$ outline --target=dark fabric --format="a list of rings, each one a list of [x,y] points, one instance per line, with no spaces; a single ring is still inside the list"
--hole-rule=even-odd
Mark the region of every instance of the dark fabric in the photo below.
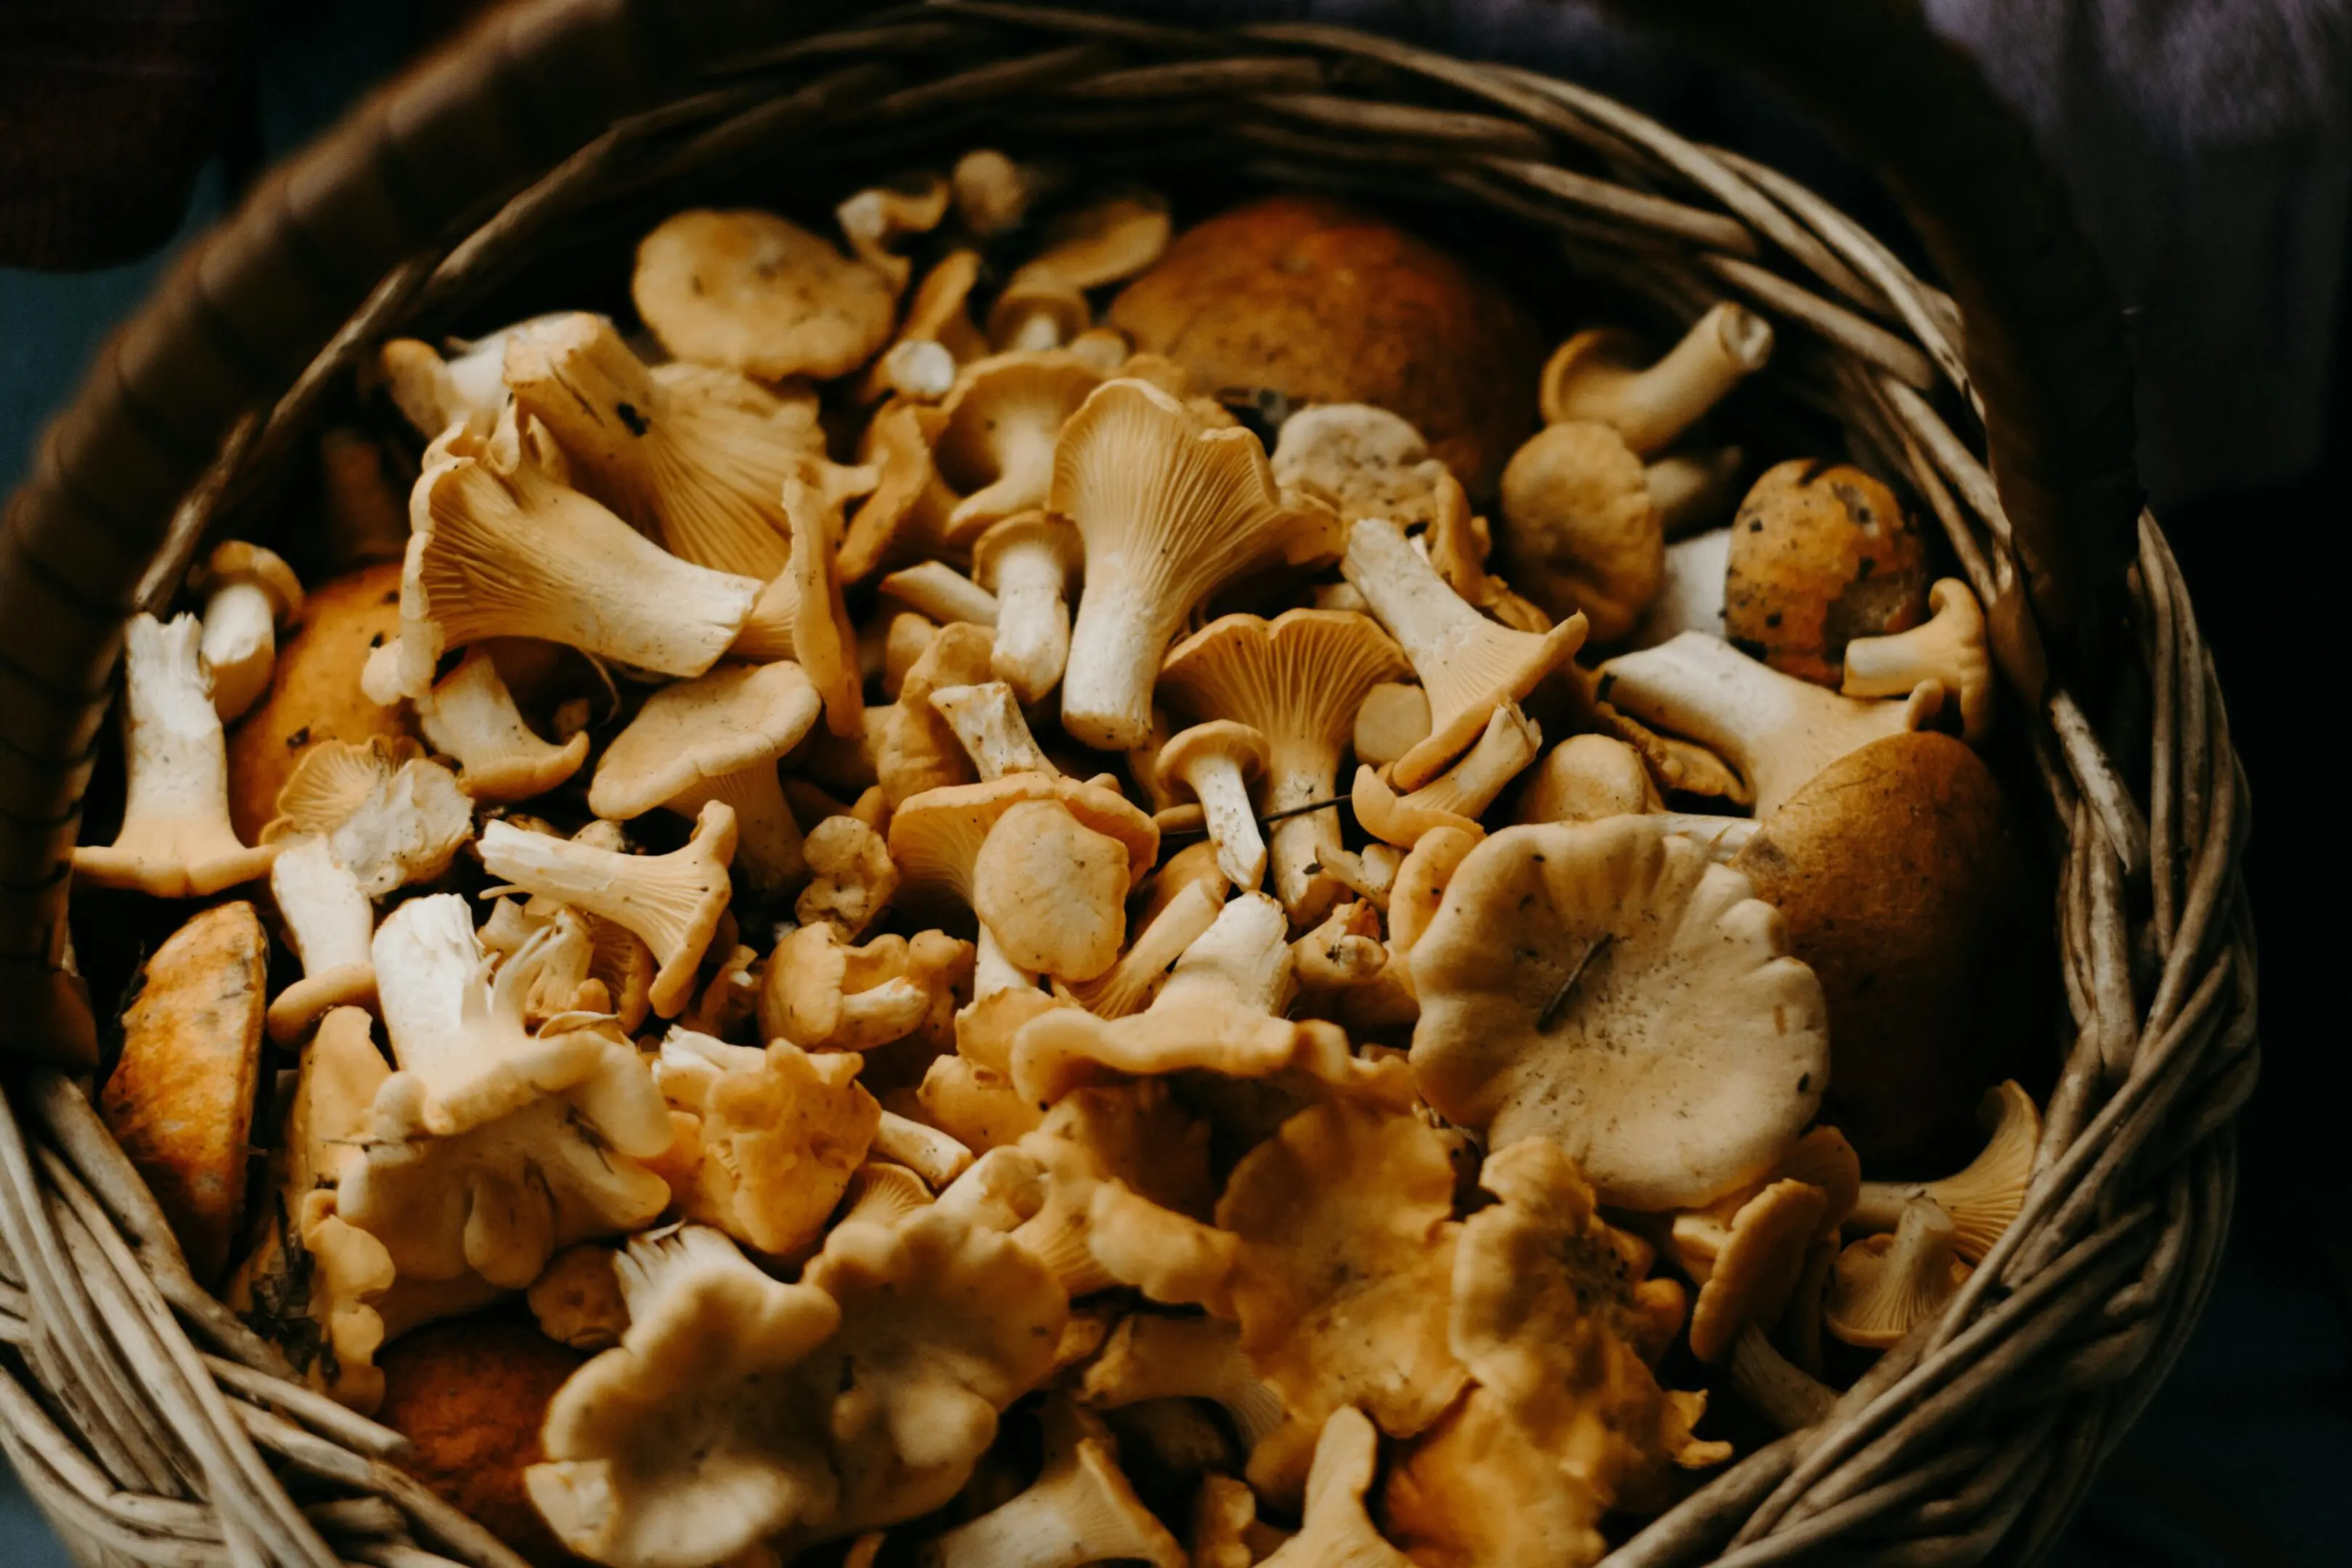
[[[151,250],[176,231],[196,177],[250,96],[245,86],[250,6],[243,0],[0,0],[0,265],[76,270],[127,260]]]

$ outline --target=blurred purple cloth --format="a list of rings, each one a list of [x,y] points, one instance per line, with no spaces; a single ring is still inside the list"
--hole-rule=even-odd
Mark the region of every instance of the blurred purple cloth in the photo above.
[[[2281,481],[2308,469],[2319,448],[2345,267],[2347,191],[2352,191],[2352,0],[1920,0],[1933,26],[1973,55],[2070,183],[2081,222],[2103,257],[2126,312],[2138,378],[2142,478],[2158,506],[2220,489]],[[1414,38],[1456,53],[1549,69],[1626,99],[1686,132],[1765,158],[1871,220],[1870,193],[1760,91],[1616,26],[1583,0],[1128,0],[1115,7],[1171,19],[1314,18]]]

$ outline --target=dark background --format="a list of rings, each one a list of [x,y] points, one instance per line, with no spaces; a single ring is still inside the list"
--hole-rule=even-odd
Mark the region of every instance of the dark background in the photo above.
[[[2345,1352],[2352,1289],[2341,984],[2348,917],[2336,879],[2348,848],[2331,815],[2342,766],[2345,599],[2352,517],[2344,223],[2352,147],[2352,26],[2341,0],[2138,0],[2131,6],[1926,0],[1937,26],[1975,51],[2063,169],[2124,301],[2142,388],[2142,469],[2197,599],[2259,806],[2248,871],[2262,943],[2264,1081],[2244,1121],[2237,1226],[2211,1305],[2168,1387],[2116,1455],[2053,1561],[2072,1567],[2352,1563],[2352,1401]],[[230,207],[241,186],[472,8],[458,0],[349,0],[340,5],[0,0],[0,128],[40,94],[94,83],[156,101],[176,90],[201,105],[195,133],[142,167],[147,187],[79,271],[0,268],[0,496],[24,474],[42,425],[70,394],[97,343],[149,291],[173,250]],[[1868,182],[1759,94],[1661,49],[1611,33],[1577,6],[1523,0],[1452,5],[1385,0],[1279,5],[1129,3],[1127,8],[1207,16],[1307,13],[1416,34],[1462,52],[1539,65],[1620,94],[1688,132],[1774,162],[1884,230],[1895,222]],[[0,1565],[63,1568],[68,1559],[0,1466]],[[156,50],[78,55],[51,23],[88,8],[132,16]],[[31,160],[56,154],[36,138],[0,142],[0,247]],[[112,143],[67,140],[89,161],[142,156],[133,122]],[[202,64],[161,47],[195,39]],[[173,188],[194,172],[184,217]]]

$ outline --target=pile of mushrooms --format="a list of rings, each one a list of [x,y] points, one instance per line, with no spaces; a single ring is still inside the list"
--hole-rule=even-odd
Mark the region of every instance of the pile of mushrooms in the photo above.
[[[1484,499],[1395,411],[1206,386],[1097,314],[1171,246],[1168,205],[980,153],[841,204],[836,237],[765,212],[680,212],[637,247],[631,321],[557,312],[456,345],[386,344],[377,381],[422,443],[399,559],[304,587],[268,549],[222,544],[173,619],[134,616],[125,637],[126,809],[110,842],[76,851],[79,882],[208,903],[148,961],[101,1106],[198,1261],[325,1394],[371,1411],[404,1354],[526,1308],[559,1356],[560,1388],[517,1417],[516,1483],[561,1550],[615,1568],[779,1563],[825,1542],[954,1568],[1597,1561],[1610,1516],[1661,1507],[1675,1468],[1716,1466],[1758,1428],[1706,1414],[1709,1386],[1780,1427],[1816,1420],[1862,1359],[1934,1316],[2018,1211],[2039,1131],[2033,1100],[1967,1060],[1916,1063],[1912,1080],[1992,1092],[1974,1163],[1846,1088],[1848,1057],[1910,1060],[1847,1009],[1856,969],[1899,967],[1908,916],[1857,879],[1915,855],[1936,887],[1980,888],[2008,839],[1977,742],[1995,718],[1982,612],[1869,473],[1801,458],[1764,471],[1731,515],[1742,454],[1703,440],[1708,410],[1769,359],[1771,328],[1724,303],[1657,354],[1614,328],[1571,337],[1524,395],[1541,417]],[[1948,908],[1995,923],[2000,899],[1953,892]],[[271,1048],[296,1053],[252,1124]],[[247,1142],[271,1149],[266,1182],[245,1192]],[[1915,841],[1911,816],[1978,825]]]

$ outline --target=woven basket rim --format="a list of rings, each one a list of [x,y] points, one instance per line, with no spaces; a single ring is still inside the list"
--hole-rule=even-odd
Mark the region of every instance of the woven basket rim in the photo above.
[[[128,604],[160,607],[210,531],[243,515],[341,377],[394,328],[451,308],[546,233],[593,214],[589,189],[675,192],[698,168],[784,131],[860,127],[882,142],[930,127],[947,142],[1012,94],[1094,114],[1165,112],[1171,63],[1228,107],[1268,164],[1404,172],[1547,232],[1570,263],[1687,320],[1717,297],[1742,299],[1807,345],[1804,389],[1932,513],[1994,625],[1996,664],[2022,704],[2061,854],[2056,923],[2073,1032],[2026,1208],[1942,1318],[1878,1362],[1826,1422],[1750,1454],[1617,1551],[1612,1565],[1752,1563],[1832,1550],[1869,1562],[2032,1560],[2046,1548],[2180,1347],[2212,1280],[2235,1177],[2231,1119],[2254,1081],[2252,940],[2236,868],[2247,805],[2220,696],[2178,569],[2153,519],[2142,513],[2116,640],[2151,710],[2145,752],[2118,761],[2044,638],[2018,533],[1971,427],[1983,409],[1954,304],[1843,216],[1769,168],[1691,142],[1583,88],[1318,25],[1181,32],[1079,13],[955,0],[863,16],[787,44],[719,50],[652,107],[538,160],[545,174],[389,270],[323,351],[237,423],[145,561]],[[396,1437],[282,1380],[285,1363],[191,1279],[150,1195],[68,1079],[37,1068],[12,1080],[0,1122],[0,1340],[19,1348],[16,1366],[0,1365],[0,1443],[58,1526],[86,1551],[137,1561],[336,1563],[349,1543],[290,1500],[279,1469],[389,1502],[433,1551],[485,1568],[515,1568],[519,1558],[395,1469]],[[1322,90],[1271,93],[1242,67],[1305,58],[1323,66]],[[912,67],[981,28],[998,50],[928,77]],[[65,598],[72,586],[0,557],[0,584]],[[1531,130],[1553,156],[1524,157]]]

